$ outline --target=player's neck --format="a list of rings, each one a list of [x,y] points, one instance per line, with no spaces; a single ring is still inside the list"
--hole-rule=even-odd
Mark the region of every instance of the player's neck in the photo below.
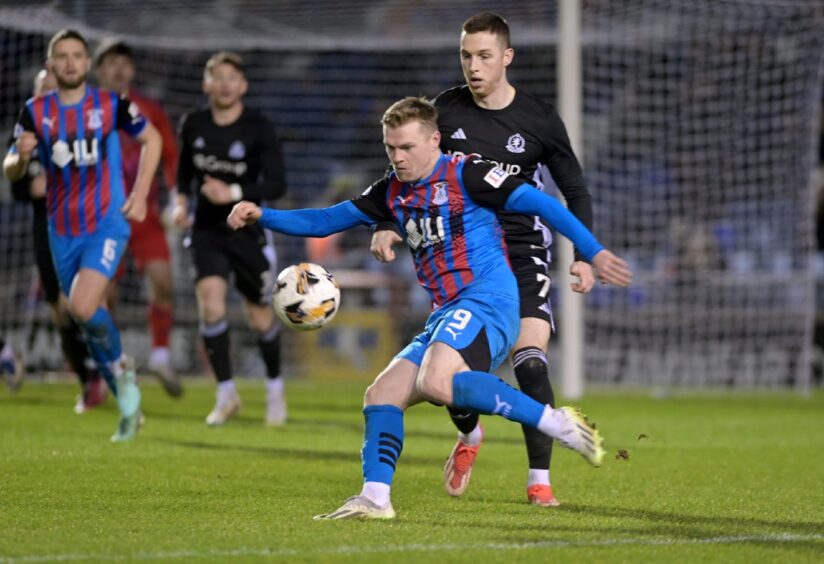
[[[509,106],[515,98],[516,90],[510,83],[504,81],[500,86],[483,98],[473,96],[475,102],[479,107],[490,110],[500,110]]]
[[[83,100],[86,90],[86,84],[84,81],[82,84],[74,88],[58,88],[58,95],[61,105],[73,105],[78,103]]]
[[[212,118],[215,124],[221,126],[229,125],[238,120],[243,111],[244,107],[242,101],[227,108],[219,108],[212,106],[211,111]]]

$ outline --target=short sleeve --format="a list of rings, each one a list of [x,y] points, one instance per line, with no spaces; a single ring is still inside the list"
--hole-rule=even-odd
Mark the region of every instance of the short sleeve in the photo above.
[[[362,212],[375,220],[375,222],[394,222],[394,218],[386,205],[386,199],[388,187],[390,183],[389,177],[387,176],[369,186],[361,195],[352,199],[352,203]]]
[[[116,127],[124,131],[133,137],[140,135],[148,124],[148,120],[142,115],[137,105],[128,98],[124,96],[119,99],[117,106]]]

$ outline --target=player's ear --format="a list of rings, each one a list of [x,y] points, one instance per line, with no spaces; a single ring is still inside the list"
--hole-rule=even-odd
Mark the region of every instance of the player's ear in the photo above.
[[[206,95],[208,96],[210,92],[210,85],[211,81],[209,79],[205,78],[204,78],[202,82],[202,92]]]
[[[432,138],[433,143],[434,141],[434,146],[436,147],[440,146],[441,139],[441,135],[440,130],[436,128],[433,133]]]
[[[248,89],[248,81],[244,78],[242,82],[241,89],[241,96],[245,95]]]
[[[503,55],[503,64],[505,67],[510,65],[512,61],[514,58],[514,49],[510,47],[510,48],[505,49]]]

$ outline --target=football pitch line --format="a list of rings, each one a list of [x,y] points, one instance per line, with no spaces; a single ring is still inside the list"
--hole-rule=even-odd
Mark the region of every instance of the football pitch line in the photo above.
[[[35,562],[97,561],[119,560],[157,560],[256,556],[267,557],[290,557],[371,554],[388,553],[459,551],[476,550],[504,551],[549,548],[619,546],[658,546],[745,543],[750,542],[769,542],[788,543],[824,540],[824,534],[800,534],[779,533],[756,535],[735,535],[685,539],[673,538],[620,538],[583,541],[554,540],[526,543],[454,543],[432,544],[402,544],[389,547],[343,546],[313,549],[265,548],[242,548],[230,550],[143,552],[128,554],[71,554],[33,555],[13,557],[0,557],[0,564]]]

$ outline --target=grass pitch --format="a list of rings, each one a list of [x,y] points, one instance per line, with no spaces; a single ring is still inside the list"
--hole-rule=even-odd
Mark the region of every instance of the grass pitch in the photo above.
[[[81,416],[72,414],[75,385],[28,383],[16,397],[0,390],[0,562],[105,561],[304,561],[447,562],[613,561],[824,562],[824,393],[806,399],[790,394],[706,395],[654,400],[642,395],[594,394],[579,403],[603,431],[609,453],[604,468],[591,469],[577,454],[555,447],[551,480],[562,508],[535,508],[525,503],[526,458],[519,425],[485,416],[487,440],[479,456],[468,491],[462,499],[448,498],[441,484],[441,469],[455,438],[445,411],[426,404],[411,409],[406,416],[406,441],[392,492],[398,518],[392,522],[313,522],[311,516],[331,510],[360,489],[361,397],[365,384],[288,382],[290,424],[281,428],[263,427],[263,382],[245,381],[240,386],[245,411],[224,428],[207,428],[203,421],[213,402],[213,386],[203,381],[190,384],[182,401],[169,400],[151,381],[144,386],[146,426],[135,443],[109,444],[117,419],[114,403]],[[615,457],[619,449],[626,450],[629,458]]]

